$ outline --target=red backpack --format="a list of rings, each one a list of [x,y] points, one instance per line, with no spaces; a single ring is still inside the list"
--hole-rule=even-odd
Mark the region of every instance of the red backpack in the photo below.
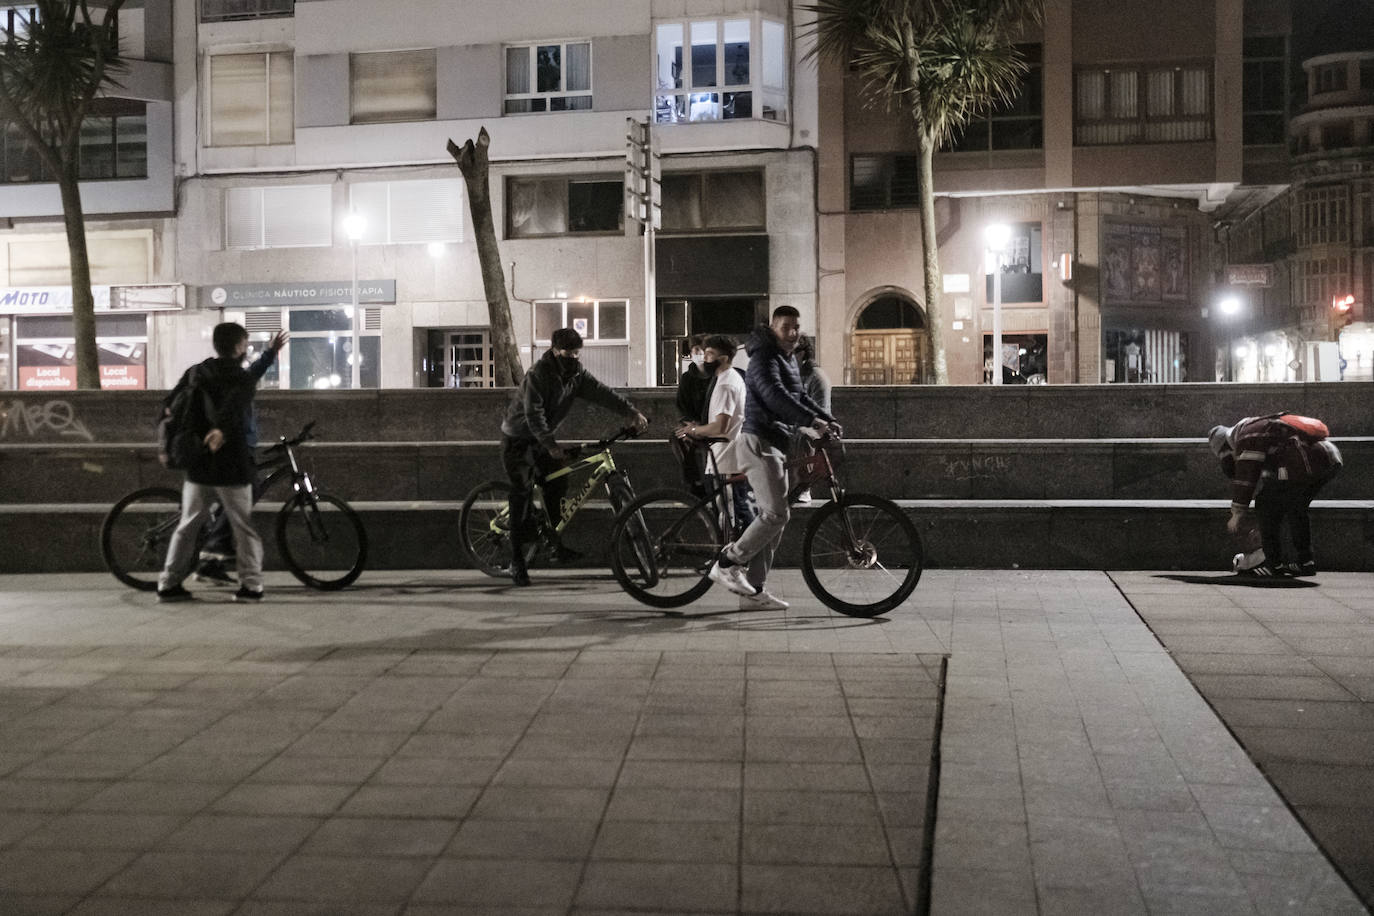
[[[1293,429],[1305,442],[1316,443],[1329,437],[1330,433],[1325,423],[1318,419],[1289,413],[1280,413],[1272,416],[1277,420]]]

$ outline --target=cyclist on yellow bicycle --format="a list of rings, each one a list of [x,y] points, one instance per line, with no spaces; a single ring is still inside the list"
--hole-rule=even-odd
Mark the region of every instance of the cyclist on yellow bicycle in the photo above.
[[[560,468],[566,455],[555,438],[556,431],[571,409],[574,400],[581,398],[625,416],[641,431],[649,426],[647,418],[624,398],[595,378],[580,362],[583,340],[576,330],[562,327],[551,334],[551,346],[529,370],[511,401],[501,427],[503,463],[512,486],[510,501],[512,563],[509,571],[516,586],[529,586],[527,546],[538,542],[539,525],[532,515],[533,489],[536,481]],[[560,503],[567,490],[567,476],[544,484],[544,504],[551,523],[556,523]],[[577,554],[556,541],[551,547],[554,562],[568,562],[577,558]]]

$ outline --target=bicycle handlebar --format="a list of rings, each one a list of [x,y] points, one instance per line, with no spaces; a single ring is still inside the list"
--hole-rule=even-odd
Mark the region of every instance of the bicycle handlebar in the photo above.
[[[266,451],[270,453],[299,445],[308,440],[315,438],[312,431],[317,421],[311,420],[305,424],[295,436],[289,439],[285,436],[279,437],[278,442],[271,446]]]

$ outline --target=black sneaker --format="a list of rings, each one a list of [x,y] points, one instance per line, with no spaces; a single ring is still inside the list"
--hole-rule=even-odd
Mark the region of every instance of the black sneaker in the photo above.
[[[527,587],[531,585],[531,581],[524,563],[513,563],[509,570],[512,581],[515,586],[523,587]]]
[[[1287,575],[1295,577],[1309,577],[1317,575],[1317,565],[1313,559],[1301,562],[1291,562],[1284,564],[1283,570]]]
[[[584,554],[567,547],[560,543],[551,547],[548,553],[548,558],[551,563],[559,565],[570,565],[584,558]]]
[[[1237,574],[1243,577],[1262,578],[1280,578],[1284,576],[1285,574],[1284,568],[1272,565],[1267,562],[1246,570],[1240,570]]]
[[[236,602],[260,602],[264,596],[264,590],[252,590],[244,586],[240,586],[233,597]]]
[[[157,594],[159,603],[168,603],[183,602],[193,600],[193,594],[179,584],[170,588],[157,590]]]
[[[227,586],[233,586],[238,584],[237,580],[232,577],[222,561],[216,560],[206,560],[201,562],[193,577],[199,582],[206,582],[214,585]]]

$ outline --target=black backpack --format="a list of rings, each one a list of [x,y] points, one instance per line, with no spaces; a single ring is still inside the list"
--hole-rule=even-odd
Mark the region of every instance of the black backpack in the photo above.
[[[211,428],[214,409],[208,394],[199,384],[198,367],[193,367],[188,373],[185,383],[174,389],[164,407],[163,414],[157,424],[158,457],[161,464],[168,469],[183,470],[210,453],[203,440]]]

